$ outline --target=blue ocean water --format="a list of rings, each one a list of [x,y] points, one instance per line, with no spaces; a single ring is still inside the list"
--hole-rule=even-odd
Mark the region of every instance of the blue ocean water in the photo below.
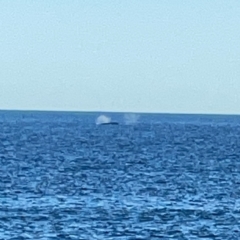
[[[0,239],[39,239],[72,239],[95,240],[116,239],[120,240],[161,239],[240,239],[240,116],[142,114],[136,124],[125,124],[123,114],[108,114],[112,119],[119,121],[120,125],[97,126],[94,121],[101,113],[27,112],[0,111]]]

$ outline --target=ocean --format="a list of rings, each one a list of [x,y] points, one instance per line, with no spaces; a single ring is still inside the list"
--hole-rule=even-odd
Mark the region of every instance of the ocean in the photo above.
[[[114,121],[118,121],[120,125],[96,125],[95,121],[101,113],[0,111],[0,239],[63,240],[67,239],[96,240],[111,240],[206,239],[240,240],[240,116],[157,114],[143,114],[126,123],[123,113],[107,113]]]

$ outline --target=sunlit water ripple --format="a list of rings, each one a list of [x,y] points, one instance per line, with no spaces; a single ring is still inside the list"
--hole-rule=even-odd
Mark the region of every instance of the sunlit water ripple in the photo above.
[[[239,151],[240,141],[240,117],[172,115],[142,115],[136,124],[124,124],[122,114],[111,115],[120,121],[120,125],[95,126],[95,120],[98,114],[54,113],[0,112],[0,239],[33,239],[37,240],[46,239],[91,239],[122,239],[134,240],[147,239],[240,239],[240,155]]]

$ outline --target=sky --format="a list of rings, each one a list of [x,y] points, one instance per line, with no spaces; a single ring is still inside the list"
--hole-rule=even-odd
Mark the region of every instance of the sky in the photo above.
[[[39,1],[27,0],[4,1],[0,0],[0,109],[31,110],[94,111],[141,112],[184,113],[205,113],[240,114],[240,0],[203,0],[199,1],[187,0],[90,0],[51,0],[43,0]]]

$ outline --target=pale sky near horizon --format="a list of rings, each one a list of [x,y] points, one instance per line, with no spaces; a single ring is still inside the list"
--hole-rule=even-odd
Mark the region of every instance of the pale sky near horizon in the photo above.
[[[47,1],[17,0],[15,1],[0,1],[0,109],[47,110],[144,112],[208,113],[240,114],[240,0],[204,0],[200,1],[184,0],[134,0],[123,1],[117,0],[91,0]]]

